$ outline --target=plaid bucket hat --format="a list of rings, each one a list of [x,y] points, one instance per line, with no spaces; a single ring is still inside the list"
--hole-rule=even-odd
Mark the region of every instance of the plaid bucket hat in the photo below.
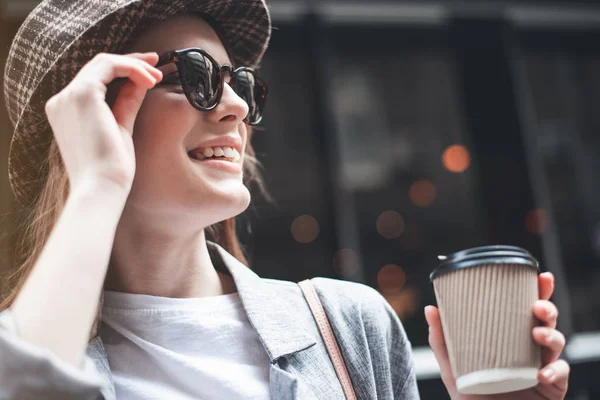
[[[11,45],[4,74],[4,94],[10,118],[14,128],[9,153],[9,178],[12,189],[18,201],[25,206],[30,206],[35,202],[47,174],[47,157],[52,137],[52,133],[45,114],[45,104],[49,98],[63,89],[75,76],[84,65],[100,52],[122,53],[143,30],[176,15],[192,13],[206,15],[218,24],[223,39],[235,64],[253,67],[257,66],[266,50],[271,34],[271,19],[265,0],[43,0],[29,15],[19,29]]]

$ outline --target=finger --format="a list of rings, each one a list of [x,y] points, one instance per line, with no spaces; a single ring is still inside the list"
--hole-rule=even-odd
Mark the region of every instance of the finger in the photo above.
[[[112,108],[113,114],[118,124],[124,128],[127,132],[131,134],[133,133],[135,121],[138,113],[143,103],[147,90],[146,88],[137,85],[130,81],[127,81],[121,88]]]
[[[90,62],[84,66],[80,72],[84,79],[91,81],[96,81],[100,80],[104,85],[107,85],[117,78],[129,78],[137,84],[144,87],[149,88],[155,85],[157,80],[146,67],[144,62],[135,58],[111,54],[103,53],[98,55]]]
[[[555,392],[559,392],[557,396],[547,397],[553,399],[563,399],[568,387],[568,383],[570,371],[570,367],[568,363],[562,359],[554,362],[541,369],[538,374],[538,379],[542,387],[543,386],[549,386],[550,391],[554,390]],[[563,397],[558,397],[561,393]]]
[[[552,328],[556,328],[558,315],[558,310],[555,305],[551,302],[546,300],[539,300],[534,303],[533,312],[534,316],[543,324],[541,325]]]
[[[157,53],[155,52],[147,52],[143,53],[139,52],[136,52],[132,53],[128,53],[124,55],[135,58],[146,61],[147,62],[152,65],[155,65],[158,61],[159,57]]]
[[[554,289],[554,275],[550,272],[544,272],[538,276],[538,280],[539,298],[542,300],[549,300],[553,293]]]
[[[429,343],[440,368],[441,377],[445,385],[450,393],[454,392],[456,389],[445,341],[439,311],[435,306],[427,306],[425,309],[425,317],[429,327]]]
[[[124,55],[140,61],[141,61],[143,66],[158,80],[162,79],[163,73],[159,68],[153,67],[158,63],[159,57],[156,52],[152,52],[148,53],[132,53]]]
[[[542,365],[547,365],[557,360],[564,349],[566,344],[566,340],[563,334],[555,329],[544,327],[535,327],[533,330],[533,339],[542,346]]]

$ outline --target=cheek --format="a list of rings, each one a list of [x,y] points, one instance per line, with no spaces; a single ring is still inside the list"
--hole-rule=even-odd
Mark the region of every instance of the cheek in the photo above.
[[[150,91],[146,97],[142,106],[136,118],[133,137],[137,167],[135,180],[138,187],[148,191],[154,184],[162,186],[172,184],[173,179],[171,175],[175,173],[176,166],[181,163],[181,155],[185,136],[193,127],[196,122],[196,116],[193,109],[185,104],[187,101],[184,96],[180,96],[170,93],[154,93]]]
[[[161,159],[167,154],[172,154],[177,149],[181,148],[186,133],[190,131],[194,125],[196,116],[194,110],[188,105],[184,95],[170,93],[149,91],[137,116],[134,131],[133,138],[137,159],[151,158],[156,160],[159,154]]]

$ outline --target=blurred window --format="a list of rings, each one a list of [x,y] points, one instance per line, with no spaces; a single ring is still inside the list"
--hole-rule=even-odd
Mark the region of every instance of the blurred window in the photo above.
[[[266,186],[275,201],[271,204],[256,198],[254,209],[245,218],[251,217],[252,235],[244,230],[244,224],[240,225],[241,236],[248,245],[253,267],[261,276],[296,281],[315,276],[334,276],[332,260],[334,250],[331,244],[335,235],[332,229],[330,208],[325,178],[327,172],[316,127],[314,107],[315,92],[313,82],[311,59],[305,29],[296,25],[284,26],[278,24],[282,29],[274,30],[269,50],[259,71],[269,86],[269,91],[264,119],[264,131],[255,129],[253,143],[258,157],[264,167]]]
[[[445,42],[444,31],[355,27],[335,29],[333,37],[335,63],[331,88],[340,154],[342,191],[353,198],[354,209],[350,217],[356,217],[359,239],[357,244],[365,282],[381,291],[402,319],[413,345],[426,345],[427,329],[422,313],[423,306],[436,303],[428,277],[437,262],[435,256],[482,244],[481,209],[478,196],[477,175],[468,134],[465,130],[460,96],[458,92],[452,55]]]
[[[597,34],[583,33],[571,36],[547,33],[525,36],[524,41],[526,46],[525,59],[535,116],[535,151],[541,161],[547,183],[553,220],[556,224],[563,264],[565,269],[571,304],[574,331],[600,331],[600,319],[589,317],[600,315],[600,195],[600,115],[597,108],[600,103],[600,54],[597,50]]]

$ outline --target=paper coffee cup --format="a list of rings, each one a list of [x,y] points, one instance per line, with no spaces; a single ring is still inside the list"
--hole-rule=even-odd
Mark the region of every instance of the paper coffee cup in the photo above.
[[[538,372],[541,363],[540,346],[533,341],[532,330],[537,324],[532,312],[532,306],[538,298],[538,281],[539,263],[527,250],[511,246],[487,246],[465,250],[446,256],[439,257],[442,262],[430,276],[435,292],[452,370],[458,390],[465,394],[489,394],[502,393],[525,389],[536,385]]]

